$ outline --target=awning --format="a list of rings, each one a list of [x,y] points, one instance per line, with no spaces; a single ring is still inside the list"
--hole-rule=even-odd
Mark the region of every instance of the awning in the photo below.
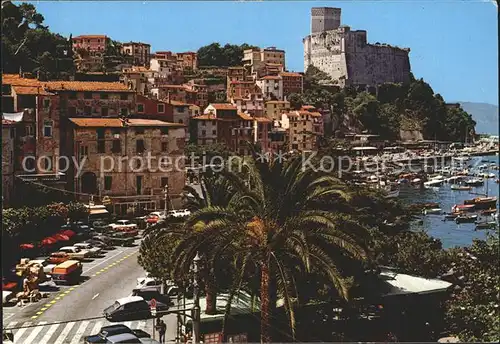
[[[17,113],[2,113],[2,119],[8,120],[11,121],[18,122],[22,121],[24,113],[25,112],[19,112]]]
[[[22,249],[33,249],[35,246],[33,244],[29,243],[27,244],[21,244],[19,247]]]
[[[90,211],[90,215],[109,214],[109,212],[105,209],[91,209]]]
[[[71,230],[62,230],[64,231],[60,231],[59,233],[66,236],[70,238],[75,235],[75,232]]]
[[[42,246],[43,245],[51,245],[59,241],[58,240],[58,239],[54,237],[47,237],[45,238],[41,241]]]
[[[57,239],[57,240],[64,241],[69,241],[70,239],[70,237],[61,233],[58,233],[53,236],[53,237]]]
[[[375,147],[368,146],[364,147],[354,147],[351,149],[357,151],[370,150],[377,150],[377,148]]]

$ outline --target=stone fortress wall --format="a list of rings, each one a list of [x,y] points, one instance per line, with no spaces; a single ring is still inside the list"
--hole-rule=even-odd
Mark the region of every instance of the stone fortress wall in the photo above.
[[[349,85],[375,85],[387,82],[402,83],[409,82],[410,70],[409,53],[410,49],[395,47],[384,44],[367,44],[367,33],[363,30],[351,31],[349,26],[340,25],[341,9],[335,8],[311,8],[311,34],[303,39],[304,47],[304,67],[306,71],[310,64],[329,74],[334,83],[342,87]]]

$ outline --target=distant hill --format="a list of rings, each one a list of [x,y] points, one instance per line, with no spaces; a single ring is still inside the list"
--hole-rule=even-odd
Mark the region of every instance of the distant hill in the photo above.
[[[476,129],[476,133],[482,134],[499,135],[499,107],[495,105],[485,103],[463,102],[459,102],[464,110],[472,115],[473,119],[477,122]]]

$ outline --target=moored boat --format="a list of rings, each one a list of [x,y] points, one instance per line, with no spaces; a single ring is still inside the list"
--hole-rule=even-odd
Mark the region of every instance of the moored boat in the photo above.
[[[462,223],[473,223],[477,220],[478,216],[479,215],[461,215],[457,217],[456,216],[455,221],[457,224]]]
[[[466,200],[464,201],[464,205],[474,205],[476,210],[484,210],[496,208],[497,201],[497,197],[480,197],[470,200]]]
[[[471,186],[480,186],[484,185],[484,181],[481,179],[472,178],[464,181],[465,184]]]
[[[497,223],[495,221],[491,221],[489,222],[483,222],[477,223],[476,221],[476,225],[475,230],[486,229],[493,229],[497,227]]]
[[[453,213],[458,212],[469,212],[475,210],[475,204],[465,204],[463,205],[455,205],[452,207],[452,211]]]
[[[470,190],[473,188],[471,186],[467,186],[457,185],[455,184],[451,186],[451,190],[459,191],[463,191]]]
[[[449,214],[445,214],[444,219],[447,220],[455,220],[457,217],[461,215],[461,213],[447,213]]]
[[[444,183],[444,179],[434,179],[436,180],[431,180],[424,182],[424,186],[427,188],[439,187],[440,186]]]
[[[441,208],[432,208],[430,209],[424,209],[423,212],[424,215],[439,214],[443,213]]]
[[[482,210],[481,213],[483,215],[491,215],[496,213],[498,211],[495,209],[485,209],[487,210]]]

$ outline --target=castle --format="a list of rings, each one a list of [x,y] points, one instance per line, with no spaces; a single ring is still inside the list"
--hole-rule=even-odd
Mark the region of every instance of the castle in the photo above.
[[[410,76],[409,48],[401,48],[379,43],[373,44],[367,43],[367,34],[365,30],[352,31],[349,26],[341,25],[341,8],[320,7],[311,9],[311,34],[303,39],[304,49],[304,65],[305,71],[311,64],[330,76],[333,84],[343,87],[350,85],[356,85],[375,86],[386,82],[401,83],[409,82]]]

